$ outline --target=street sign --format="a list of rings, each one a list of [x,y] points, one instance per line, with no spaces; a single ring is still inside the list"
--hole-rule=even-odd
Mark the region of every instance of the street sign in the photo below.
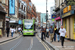
[[[22,20],[20,20],[19,19],[18,24],[22,24]]]

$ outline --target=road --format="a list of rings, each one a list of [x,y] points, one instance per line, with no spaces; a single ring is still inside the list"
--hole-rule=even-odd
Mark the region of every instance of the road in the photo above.
[[[50,50],[50,49],[47,45],[47,44],[42,41],[40,43],[40,38],[39,40],[38,36],[24,36],[26,37],[21,36],[13,40],[6,42],[2,44],[0,44],[0,50]]]

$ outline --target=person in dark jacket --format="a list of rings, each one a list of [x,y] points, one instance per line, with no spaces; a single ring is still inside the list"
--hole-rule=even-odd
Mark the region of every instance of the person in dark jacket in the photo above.
[[[56,26],[55,25],[54,32],[54,41],[56,41],[56,35],[58,31],[57,30]]]
[[[57,35],[57,39],[59,43],[60,40],[60,33],[59,32],[60,28],[58,28],[57,32],[58,30]]]
[[[7,37],[9,37],[9,35],[10,29],[8,25],[6,29]]]
[[[41,35],[41,39],[43,42],[46,37],[45,36],[45,32],[46,32],[45,28],[42,27],[41,32],[42,30]],[[43,36],[44,34],[44,38]]]

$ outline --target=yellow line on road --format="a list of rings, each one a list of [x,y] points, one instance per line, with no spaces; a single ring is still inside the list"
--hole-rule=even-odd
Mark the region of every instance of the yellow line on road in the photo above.
[[[49,48],[47,49],[50,50],[50,49],[45,42],[42,41],[42,43],[47,47],[45,48]],[[38,36],[37,38],[40,40],[41,40]]]
[[[46,46],[42,43],[42,40],[41,43],[45,48],[47,50],[48,50]],[[41,40],[36,36],[39,41]]]
[[[21,36],[18,37],[18,38],[5,42],[1,44],[0,45],[2,45],[10,42],[20,38]]]
[[[47,47],[49,50],[51,49],[43,42]]]

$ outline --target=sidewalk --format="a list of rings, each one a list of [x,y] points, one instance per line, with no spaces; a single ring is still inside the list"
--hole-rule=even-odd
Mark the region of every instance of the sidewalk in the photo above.
[[[0,38],[0,43],[2,43],[13,39],[18,37],[19,36],[18,32],[17,34],[14,33],[12,38],[10,33],[9,37],[8,38],[6,34],[4,37]]]
[[[61,46],[61,42],[57,42],[56,40],[56,42],[52,42],[51,44],[55,47],[56,47],[61,50],[75,50],[75,42],[67,40],[65,40],[64,47],[63,49]],[[46,42],[47,41],[50,43],[50,38],[46,38]]]

